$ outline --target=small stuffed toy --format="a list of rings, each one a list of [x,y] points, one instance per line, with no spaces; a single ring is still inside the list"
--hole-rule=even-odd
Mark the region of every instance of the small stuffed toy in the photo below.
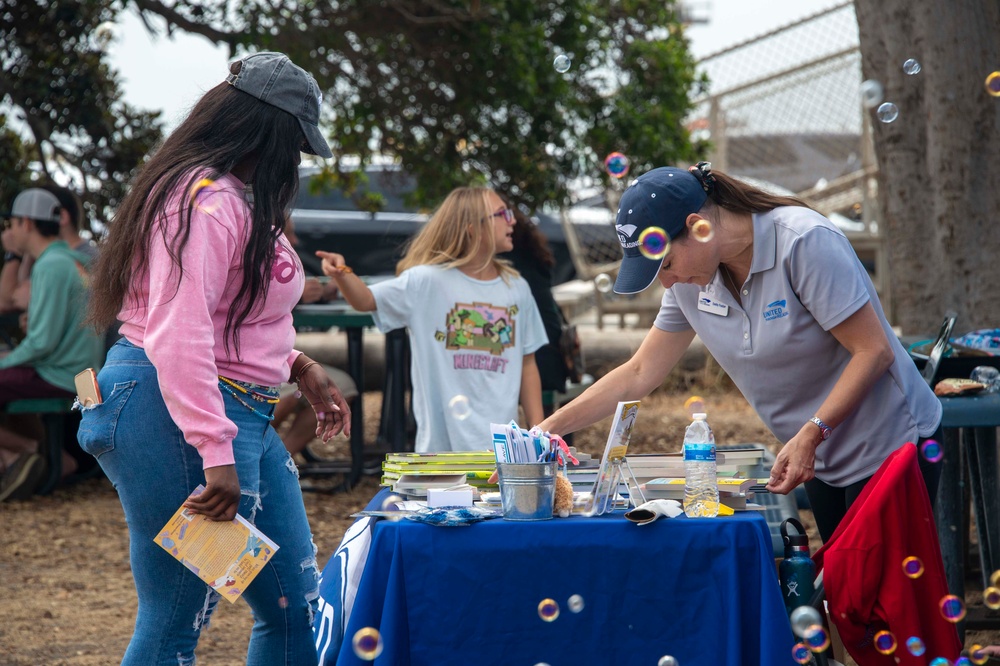
[[[564,518],[571,514],[573,506],[573,488],[571,483],[564,474],[558,473],[555,478],[555,487],[553,509],[554,514]]]

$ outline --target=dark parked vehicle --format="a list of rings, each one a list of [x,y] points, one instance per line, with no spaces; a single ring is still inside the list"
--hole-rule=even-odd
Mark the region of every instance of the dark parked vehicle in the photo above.
[[[320,262],[314,253],[317,249],[342,253],[356,274],[363,275],[392,275],[407,240],[417,232],[428,218],[428,214],[405,204],[405,194],[413,189],[413,180],[396,168],[373,166],[366,170],[368,191],[382,195],[383,205],[378,213],[361,212],[353,201],[339,190],[330,188],[315,194],[310,180],[319,172],[317,168],[303,167],[300,172],[300,187],[292,217],[298,242],[297,251],[308,274],[320,274]],[[571,218],[579,229],[578,236],[584,245],[596,244],[614,249],[619,247],[610,213],[597,202],[590,206],[574,206]],[[559,284],[578,277],[569,252],[564,230],[557,215],[539,212],[534,218],[547,238],[557,263],[553,271],[553,284]]]

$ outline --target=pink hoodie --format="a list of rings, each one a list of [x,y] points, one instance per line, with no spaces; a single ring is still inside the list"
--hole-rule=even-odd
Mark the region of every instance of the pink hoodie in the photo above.
[[[148,265],[136,271],[138,298],[128,293],[119,316],[122,336],[144,350],[157,371],[159,386],[169,413],[189,444],[197,448],[206,468],[234,463],[232,444],[238,427],[226,417],[217,376],[274,387],[288,380],[292,363],[300,352],[293,349],[295,339],[291,311],[303,293],[304,279],[301,262],[283,235],[279,237],[267,297],[239,328],[240,359],[231,340],[227,354],[223,338],[228,311],[239,287],[242,257],[251,215],[243,183],[229,173],[197,192],[188,241],[182,253],[183,275],[180,281],[159,228],[152,235]],[[180,191],[167,203],[167,238],[178,229],[177,199],[188,194]]]

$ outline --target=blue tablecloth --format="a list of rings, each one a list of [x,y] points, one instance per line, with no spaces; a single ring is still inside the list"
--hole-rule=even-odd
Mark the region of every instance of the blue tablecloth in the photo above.
[[[504,664],[521,665],[637,664],[654,666],[663,655],[673,655],[682,666],[791,666],[792,636],[779,591],[766,520],[752,511],[720,519],[662,519],[645,527],[631,524],[619,513],[607,517],[558,519],[535,523],[518,523],[495,519],[464,527],[435,527],[407,521],[360,524],[346,540],[361,542],[369,535],[370,546],[337,660],[329,650],[341,641],[328,631],[342,620],[342,583],[350,569],[343,545],[324,570],[316,640],[326,664],[363,664],[352,649],[352,638],[358,630],[374,626],[381,634],[383,649],[375,664],[393,665]],[[556,621],[544,622],[538,614],[539,602],[553,598],[562,610]],[[575,594],[583,598],[583,611],[572,613],[567,600]],[[355,567],[363,548],[351,554]]]

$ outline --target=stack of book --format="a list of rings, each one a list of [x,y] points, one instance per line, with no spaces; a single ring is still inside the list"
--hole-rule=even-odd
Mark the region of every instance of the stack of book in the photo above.
[[[762,474],[763,447],[739,446],[717,451],[716,458],[720,502],[736,510],[764,509],[753,502],[755,492],[763,492],[766,479],[761,480],[756,477]],[[675,499],[683,502],[685,481],[683,456],[681,452],[649,454],[630,454],[626,458],[630,469],[646,500],[657,499]]]
[[[425,497],[429,488],[447,488],[466,483],[476,488],[495,488],[496,484],[490,485],[488,481],[496,466],[494,451],[483,451],[416,453],[410,452],[388,453],[382,465],[381,485],[392,488],[395,493]]]
[[[625,457],[638,482],[642,483],[650,479],[664,477],[685,477],[682,452],[673,453],[631,454]],[[752,478],[760,475],[764,449],[749,447],[733,447],[717,452],[716,457],[717,473],[719,477],[731,477]]]

